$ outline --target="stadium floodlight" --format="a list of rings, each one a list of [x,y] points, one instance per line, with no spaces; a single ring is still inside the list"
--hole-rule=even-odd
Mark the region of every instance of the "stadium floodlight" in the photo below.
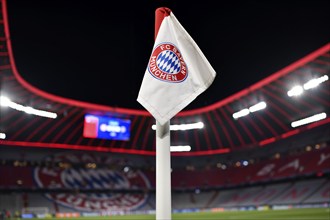
[[[318,121],[325,119],[327,116],[325,115],[327,114],[323,112],[323,113],[316,114],[312,116],[302,119],[292,122],[291,125],[292,127],[296,127],[307,124]]]
[[[36,109],[32,107],[28,106],[24,106],[20,104],[18,104],[12,101],[7,97],[3,96],[0,96],[0,105],[3,106],[7,106],[18,111],[20,111],[24,112],[28,114],[31,114],[43,117],[52,118],[54,119],[57,118],[57,114],[52,112]]]
[[[328,80],[329,79],[328,75],[323,75],[323,76],[318,78],[312,79],[307,82],[302,86],[298,85],[293,87],[292,89],[287,92],[287,95],[290,97],[294,96],[298,96],[302,94],[305,91],[303,90],[308,90],[316,87],[320,84]]]
[[[6,134],[1,132],[0,133],[0,139],[5,139],[6,138]]]
[[[267,108],[265,107],[267,106],[265,102],[260,102],[250,107],[249,110],[251,113],[257,111]]]
[[[302,86],[298,85],[296,86],[295,86],[290,90],[287,92],[287,95],[290,97],[294,96],[298,96],[302,94],[304,90]]]
[[[234,119],[237,119],[244,116],[248,115],[250,113],[249,109],[245,108],[247,109],[243,109],[237,112],[232,115]]]
[[[8,97],[2,96],[0,96],[0,105],[3,106],[10,106],[8,105],[12,102],[11,101]]]
[[[188,145],[184,145],[180,146],[170,146],[170,151],[173,152],[184,152],[191,151],[191,147]]]
[[[303,88],[306,90],[317,87],[320,84],[328,80],[329,77],[326,75],[322,75],[324,76],[314,79],[312,79],[303,85]]]
[[[175,131],[180,130],[184,131],[185,130],[198,129],[202,129],[204,127],[204,123],[202,122],[196,122],[198,123],[184,124],[174,125],[170,125],[170,130],[174,130]],[[156,130],[156,125],[152,125],[152,129],[155,130]]]
[[[241,117],[245,116],[249,114],[266,108],[267,106],[266,102],[262,101],[263,102],[260,102],[248,108],[243,109],[237,112],[233,113],[232,117],[235,119],[237,119]]]

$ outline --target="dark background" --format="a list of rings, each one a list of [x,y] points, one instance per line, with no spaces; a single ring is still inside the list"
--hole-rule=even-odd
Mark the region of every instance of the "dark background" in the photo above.
[[[48,1],[42,0],[9,0],[7,4],[10,30],[14,56],[19,73],[31,84],[47,92],[60,96],[103,105],[127,108],[144,109],[136,100],[153,45],[155,9],[164,6],[169,7],[180,22],[196,42],[217,73],[216,79],[210,87],[184,109],[199,108],[219,101],[243,89],[285,67],[330,42],[330,1],[311,0],[307,1],[240,1],[218,1],[210,0],[196,1],[178,0],[174,1],[166,0],[113,1],[95,0],[91,1],[65,0]]]

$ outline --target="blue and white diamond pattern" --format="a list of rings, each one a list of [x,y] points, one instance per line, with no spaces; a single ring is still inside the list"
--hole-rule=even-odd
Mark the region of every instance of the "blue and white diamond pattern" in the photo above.
[[[75,168],[65,170],[62,174],[62,180],[65,186],[71,188],[94,189],[113,189],[122,188],[126,189],[130,187],[130,182],[122,175],[118,173],[120,172],[105,170],[106,169],[91,170],[80,168],[75,169]],[[102,198],[111,196],[110,194],[104,195],[106,194],[93,194],[94,197]]]
[[[176,54],[171,51],[167,50],[163,50],[158,56],[157,61],[157,66],[163,71],[170,74],[175,74],[179,72],[180,70],[180,63],[179,59]]]

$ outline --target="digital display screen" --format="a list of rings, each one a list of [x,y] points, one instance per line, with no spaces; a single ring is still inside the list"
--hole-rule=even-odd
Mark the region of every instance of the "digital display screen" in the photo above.
[[[84,123],[83,136],[87,138],[96,138],[114,140],[125,140],[125,141],[129,140],[130,136],[130,127],[131,121],[127,119],[121,119],[112,117],[87,114],[84,118]]]

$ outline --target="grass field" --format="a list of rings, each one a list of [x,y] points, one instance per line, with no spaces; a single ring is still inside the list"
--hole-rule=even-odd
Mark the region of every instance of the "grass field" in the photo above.
[[[313,208],[311,209],[301,209],[279,210],[257,211],[231,211],[215,213],[188,213],[172,214],[172,220],[229,220],[330,220],[330,208]],[[156,220],[155,215],[127,215],[125,216],[118,216],[96,217],[89,217],[71,218],[67,219],[74,220],[137,220]],[[32,220],[37,220],[36,218]]]

